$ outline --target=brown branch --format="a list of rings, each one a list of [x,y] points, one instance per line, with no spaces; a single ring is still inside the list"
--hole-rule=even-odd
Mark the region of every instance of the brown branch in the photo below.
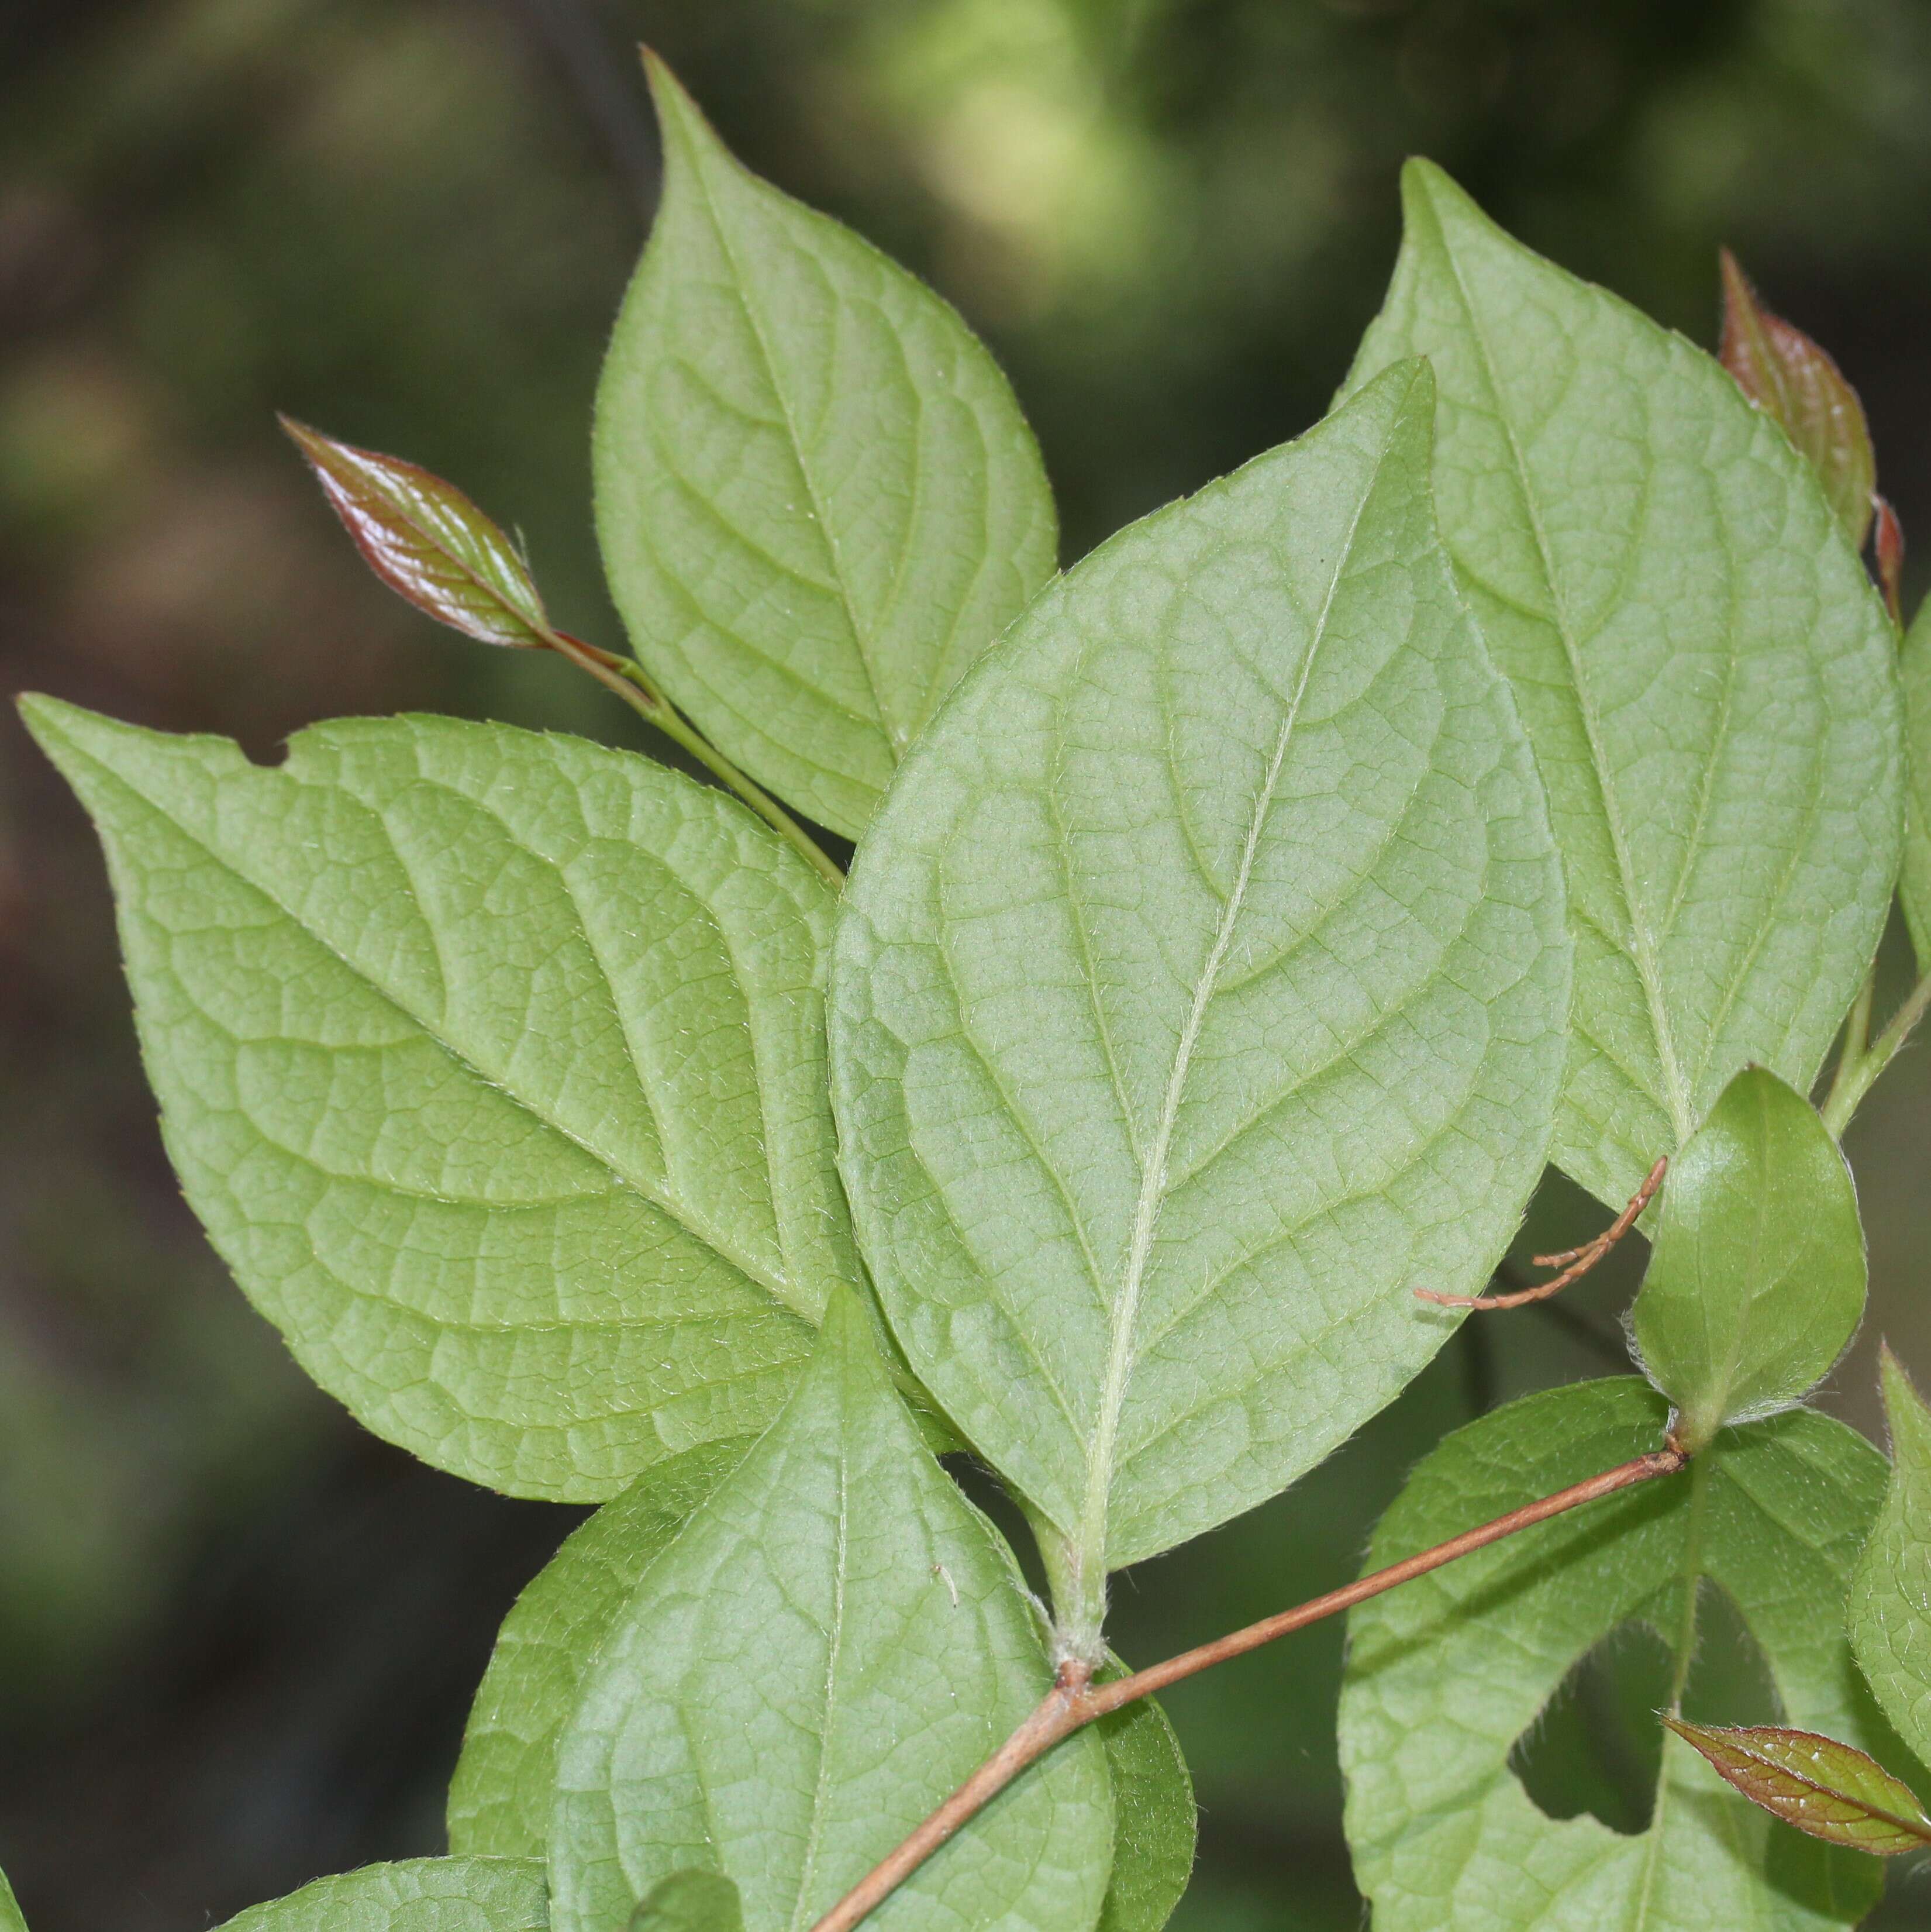
[[[1488,1311],[1510,1309],[1546,1300],[1591,1270],[1626,1234],[1651,1202],[1663,1178],[1669,1162],[1667,1156],[1657,1159],[1635,1196],[1606,1230],[1579,1248],[1533,1257],[1536,1266],[1563,1268],[1564,1271],[1549,1281],[1509,1294],[1473,1297],[1451,1295],[1424,1288],[1414,1290],[1417,1298],[1440,1306]]]
[[[1566,1511],[1656,1478],[1680,1472],[1690,1458],[1674,1446],[1654,1451],[1534,1502],[1342,1588],[1124,1678],[1094,1686],[1086,1666],[1063,1664],[1053,1689],[992,1756],[812,1928],[811,1932],[849,1932],[1021,1772],[1066,1736],[1120,1708],[1222,1662],[1237,1657]]]

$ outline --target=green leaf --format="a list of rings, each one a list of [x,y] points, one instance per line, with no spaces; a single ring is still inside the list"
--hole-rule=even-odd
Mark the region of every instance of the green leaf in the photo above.
[[[1165,1550],[1279,1491],[1395,1396],[1456,1325],[1411,1291],[1478,1288],[1507,1242],[1542,1166],[1564,1052],[1569,975],[1560,878],[1534,771],[1514,711],[1455,594],[1430,515],[1426,470],[1432,394],[1425,367],[1408,364],[1304,437],[1118,536],[1044,596],[958,693],[917,748],[861,852],[844,901],[832,973],[833,1091],[846,1180],[867,1258],[897,1337],[942,1408],[1042,1517],[1070,1642],[1092,1642],[1103,1570]]]
[[[1756,1420],[1796,1402],[1829,1371],[1852,1338],[1861,1318],[1867,1288],[1864,1244],[1853,1180],[1838,1145],[1809,1101],[1766,1070],[1752,1068],[1735,1076],[1705,1123],[1674,1159],[1664,1183],[1652,1254],[1632,1316],[1632,1333],[1644,1370],[1676,1407],[1675,1437],[1693,1452],[1703,1448],[1723,1425]]]
[[[522,648],[548,648],[549,621],[526,564],[504,532],[463,492],[417,464],[346,444],[284,416],[281,424],[310,464],[331,506],[375,575],[407,602],[435,620],[482,642]]]
[[[1921,605],[1904,640],[1900,658],[1904,700],[1907,772],[1905,844],[1901,885],[1903,908],[1921,975],[1931,974],[1931,598]]]
[[[594,452],[599,536],[613,595],[640,661],[730,758],[820,823],[852,837],[863,829],[906,748],[951,684],[1053,572],[1057,521],[1038,452],[1003,376],[954,311],[849,230],[758,181],[731,158],[662,64],[647,62],[664,141],[665,185],[655,224],[616,326],[598,398]]]
[[[541,1857],[547,1849],[559,1738],[577,1707],[583,1677],[643,1572],[744,1456],[751,1438],[700,1445],[652,1468],[577,1529],[521,1594],[505,1622],[472,1710],[448,1799],[449,1849],[460,1854]]]
[[[1516,694],[1540,765],[1567,873],[1576,952],[1573,1054],[1552,1158],[1606,1202],[1620,1208],[1655,1160],[1686,1141],[1735,1072],[1756,1063],[1807,1091],[1876,946],[1897,874],[1900,777],[1894,632],[1811,467],[1711,358],[1610,295],[1570,277],[1504,236],[1439,170],[1415,162],[1403,177],[1407,232],[1386,306],[1366,336],[1350,387],[1399,358],[1426,353],[1441,387],[1435,474],[1438,514],[1465,594]]]
[[[1797,449],[1813,466],[1852,547],[1861,550],[1871,525],[1876,479],[1874,451],[1861,400],[1830,355],[1809,336],[1765,307],[1735,256],[1726,248],[1720,251],[1724,304],[1720,360],[1749,398],[1783,428]]]
[[[10,1886],[3,1873],[0,1873],[0,1932],[27,1932],[25,1922]]]
[[[818,875],[739,804],[641,758],[565,738],[431,718],[337,722],[298,734],[280,768],[256,768],[231,742],[143,732],[42,698],[27,703],[28,723],[91,810],[106,845],[145,1054],[173,1163],[214,1244],[307,1370],[376,1431],[440,1466],[517,1495],[598,1501],[670,1454],[764,1426],[793,1382],[831,1284],[859,1277],[832,1159],[819,988],[832,900]]]
[[[343,1875],[322,1878],[280,1900],[251,1908],[226,1922],[219,1932],[546,1932],[549,1923],[543,1867],[534,1861],[448,1857],[373,1865]]]
[[[1881,1514],[1859,1561],[1850,1600],[1850,1635],[1857,1660],[1887,1718],[1920,1760],[1931,1763],[1931,1414],[1903,1368],[1886,1347],[1881,1355],[1881,1375],[1894,1460]]]
[[[691,1867],[721,1870],[739,1886],[748,1932],[810,1925],[958,1786],[1039,1702],[1051,1679],[1030,1615],[997,1538],[922,1446],[910,1415],[892,1390],[855,1294],[835,1300],[811,1366],[779,1420],[649,1568],[602,1646],[561,1748],[549,1862],[556,1932],[608,1932],[667,1874]],[[1082,1932],[1096,1924],[1106,1889],[1114,1823],[1104,1755],[1097,1740],[1080,1736],[1054,1753],[913,1875],[888,1908],[895,1928]]]
[[[1371,1601],[1351,1613],[1339,1740],[1348,1786],[1346,1824],[1360,1883],[1372,1899],[1376,1932],[1528,1932],[1528,1928],[1616,1928],[1616,1932],[1773,1932],[1854,1924],[1876,1899],[1879,1868],[1858,1855],[1780,1831],[1677,1738],[1666,1738],[1650,1827],[1624,1836],[1588,1815],[1553,1820],[1531,1801],[1509,1762],[1516,1742],[1540,1723],[1570,1670],[1599,1640],[1632,1618],[1652,1626],[1670,1649],[1679,1705],[1711,1590],[1728,1597],[1764,1657],[1786,1722],[1865,1744],[1871,1740],[1840,1615],[1855,1556],[1882,1498],[1883,1460],[1861,1436],[1837,1421],[1801,1409],[1725,1434],[1684,1474],[1652,1482],[1525,1531]],[[1666,1404],[1639,1380],[1616,1378],[1528,1396],[1452,1435],[1420,1466],[1378,1528],[1366,1564],[1376,1568],[1659,1445]]]
[[[643,1573],[751,1446],[743,1440],[700,1447],[652,1469],[574,1532],[520,1598],[505,1621],[472,1709],[449,1796],[449,1846],[457,1853],[541,1857],[546,1849],[556,1778],[556,1742],[577,1706],[583,1678]],[[1194,1856],[1195,1812],[1190,1778],[1177,1739],[1156,1700],[1139,1700],[1093,1727],[1105,1751],[1115,1799],[1116,1849],[1099,1932],[1159,1932],[1189,1882]],[[1116,1660],[1101,1673],[1101,1682],[1126,1672]]]
[[[1722,1727],[1696,1725],[1665,1714],[1663,1724],[1699,1751],[1732,1786],[1782,1822],[1828,1842],[1885,1856],[1921,1850],[1931,1842],[1931,1823],[1912,1791],[1867,1754],[1825,1736],[1776,1726]]]
[[[1105,1752],[1114,1808],[1114,1843],[1108,1887],[1098,1921],[1097,1932],[1161,1932],[1186,1891],[1192,1875],[1196,1848],[1197,1820],[1191,1777],[1178,1740],[1159,1702],[1148,1696],[1123,1708],[1093,1726]],[[1128,1673],[1115,1659],[1095,1676],[1102,1683]]]
[[[743,1910],[737,1886],[730,1880],[706,1870],[692,1868],[675,1872],[656,1884],[637,1907],[630,1922],[629,1932],[744,1932]]]

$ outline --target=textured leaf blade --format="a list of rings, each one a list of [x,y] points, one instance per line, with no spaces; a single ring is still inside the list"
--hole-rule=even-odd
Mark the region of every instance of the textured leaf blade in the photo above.
[[[576,1531],[517,1600],[505,1620],[473,1706],[451,1788],[447,1814],[450,1850],[460,1854],[541,1858],[547,1850],[558,1742],[578,1702],[583,1677],[643,1572],[745,1455],[750,1438],[700,1445],[650,1469]]]
[[[1921,1850],[1931,1843],[1931,1823],[1912,1790],[1866,1753],[1816,1733],[1775,1726],[1721,1727],[1693,1724],[1665,1713],[1663,1724],[1699,1752],[1728,1784],[1778,1820],[1825,1842],[1885,1856]]]
[[[826,1103],[820,982],[832,899],[817,874],[736,803],[645,760],[573,740],[441,718],[343,721],[298,734],[280,768],[256,768],[228,741],[154,734],[35,699],[28,722],[91,812],[106,846],[148,1073],[175,1166],[214,1245],[310,1372],[373,1429],[436,1465],[516,1494],[598,1501],[669,1454],[763,1426],[795,1378],[831,1283],[856,1278]]]
[[[1568,982],[1559,878],[1532,765],[1513,710],[1454,594],[1428,509],[1428,376],[1418,364],[1391,376],[1308,436],[1117,537],[1038,601],[922,740],[861,854],[843,902],[832,979],[833,1086],[847,1182],[871,1274],[914,1369],[968,1438],[1025,1495],[1087,1579],[1182,1540],[1279,1490],[1394,1396],[1453,1330],[1411,1290],[1480,1286],[1540,1171],[1563,1050]]]
[[[1179,1741],[1158,1700],[1144,1697],[1094,1726],[1105,1754],[1115,1812],[1114,1850],[1108,1888],[1098,1922],[1097,1932],[1162,1932],[1189,1883],[1196,1850],[1197,1816],[1191,1778]],[[1100,1682],[1126,1672],[1117,1661],[1096,1676]]]
[[[910,1415],[892,1390],[856,1296],[834,1300],[811,1364],[780,1419],[646,1573],[602,1647],[561,1749],[549,1859],[556,1932],[604,1932],[672,1870],[721,1868],[739,1888],[748,1932],[809,1925],[965,1778],[1046,1692],[1051,1673],[1006,1552],[920,1444]],[[1049,1758],[934,1856],[895,1894],[889,1910],[901,1927],[1082,1931],[1096,1923],[1106,1887],[1114,1823],[1103,1751],[1084,1736]]]
[[[1036,448],[1003,375],[949,307],[856,236],[750,175],[730,158],[665,68],[647,62],[664,142],[666,180],[658,214],[613,334],[598,394],[594,449],[599,536],[613,595],[641,662],[726,754],[820,823],[855,837],[867,821],[905,748],[951,683],[1053,572],[1057,519]]]
[[[1651,1256],[1633,1313],[1633,1334],[1645,1372],[1676,1407],[1676,1437],[1692,1451],[1703,1448],[1723,1426],[1756,1419],[1799,1401],[1837,1362],[1861,1322],[1867,1291],[1865,1246],[1852,1178],[1837,1143],[1810,1103],[1766,1070],[1750,1068],[1732,1080],[1707,1120],[1674,1159],[1664,1184]]]
[[[370,1866],[346,1874],[322,1878],[278,1900],[249,1909],[226,1923],[220,1932],[546,1932],[549,1923],[543,1868],[538,1862],[448,1857]]]
[[[284,416],[282,425],[309,463],[334,511],[372,571],[382,582],[424,614],[480,641],[512,647],[546,648],[548,619],[527,566],[504,531],[463,492],[419,465],[344,443]]]
[[[1873,448],[1861,402],[1833,358],[1807,334],[1767,308],[1732,254],[1726,248],[1720,251],[1724,308],[1719,358],[1748,397],[1781,425],[1815,470],[1852,547],[1861,550],[1871,526],[1877,473]]]
[[[1931,598],[1921,605],[1906,638],[1900,658],[1904,700],[1907,770],[1905,847],[1900,887],[1902,904],[1921,974],[1931,972]]]
[[[1725,1435],[1684,1474],[1645,1486],[1525,1532],[1352,1612],[1339,1731],[1357,1877],[1372,1900],[1377,1932],[1525,1932],[1613,1926],[1620,1932],[1726,1932],[1741,1924],[1780,1932],[1855,1924],[1876,1900],[1879,1868],[1858,1854],[1777,1830],[1769,1817],[1724,1786],[1687,1745],[1666,1738],[1650,1828],[1626,1837],[1586,1814],[1556,1821],[1539,1810],[1510,1766],[1511,1748],[1541,1719],[1573,1666],[1601,1638],[1632,1618],[1651,1624],[1673,1654],[1679,1691],[1696,1647],[1700,1596],[1714,1587],[1729,1598],[1763,1655],[1788,1724],[1867,1744],[1867,1723],[1837,1610],[1882,1492],[1882,1458],[1844,1424],[1801,1409]],[[1420,1466],[1378,1529],[1365,1567],[1375,1568],[1658,1445],[1668,1413],[1663,1399],[1636,1379],[1572,1384],[1520,1400],[1452,1435]]]
[[[1881,1372],[1893,1459],[1882,1512],[1859,1562],[1850,1600],[1849,1631],[1857,1661],[1885,1714],[1921,1761],[1931,1763],[1931,1414],[1903,1369],[1887,1347],[1881,1355]]]
[[[654,1886],[631,1918],[629,1932],[745,1932],[742,1903],[736,1886],[726,1876],[700,1869],[688,1869],[671,1874]]]
[[[10,1883],[3,1873],[0,1873],[0,1932],[27,1932],[25,1923]]]
[[[1744,1065],[1760,1064],[1807,1091],[1877,944],[1897,875],[1900,777],[1894,633],[1810,466],[1711,358],[1603,290],[1580,282],[1504,236],[1440,170],[1417,162],[1404,176],[1406,233],[1386,306],[1363,340],[1351,388],[1401,358],[1428,355],[1441,388],[1435,475],[1438,514],[1465,594],[1516,696],[1540,764],[1564,863],[1577,950],[1573,1055],[1552,1158],[1604,1202],[1620,1208],[1657,1156],[1681,1145]]]

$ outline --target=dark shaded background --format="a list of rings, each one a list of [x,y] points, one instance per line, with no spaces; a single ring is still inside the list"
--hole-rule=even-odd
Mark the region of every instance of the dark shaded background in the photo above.
[[[1931,6],[1905,0],[18,0],[0,10],[0,645],[7,688],[40,688],[154,725],[232,733],[258,753],[319,716],[428,706],[637,741],[630,716],[558,664],[462,645],[412,615],[366,578],[271,424],[276,407],[448,473],[525,533],[560,622],[613,645],[587,518],[586,415],[601,345],[654,193],[655,143],[629,44],[653,40],[752,166],[855,224],[934,280],[994,342],[1039,429],[1063,508],[1069,561],[1123,521],[1307,425],[1338,382],[1393,259],[1399,158],[1431,153],[1529,242],[1708,343],[1714,334],[1717,242],[1735,245],[1773,302],[1833,346],[1872,410],[1885,485],[1931,549]],[[8,716],[0,722],[0,1852],[35,1932],[187,1932],[328,1870],[439,1848],[441,1791],[496,1621],[577,1513],[490,1497],[367,1438],[304,1381],[208,1254],[163,1161],[118,978],[101,863],[80,814]],[[1615,1369],[1628,1264],[1552,1309],[1472,1324],[1407,1399],[1301,1490],[1123,1586],[1118,1645],[1141,1661],[1344,1579],[1402,1472],[1447,1426],[1529,1388]],[[1360,1913],[1340,1844],[1331,1729],[1340,1634],[1326,1626],[1174,1696],[1204,1803],[1201,1868],[1180,1922],[1194,1932],[1354,1926]],[[1920,1055],[1886,1078],[1852,1138],[1873,1245],[1873,1319],[1831,1400],[1870,1427],[1870,1345],[1881,1329],[1927,1372],[1928,1072]],[[1523,1766],[1545,1805],[1640,1825],[1646,1653],[1638,1641],[1580,1678]],[[1552,1186],[1529,1232],[1561,1245],[1601,1217]],[[1905,1875],[1887,1922],[1931,1925],[1931,1886]]]

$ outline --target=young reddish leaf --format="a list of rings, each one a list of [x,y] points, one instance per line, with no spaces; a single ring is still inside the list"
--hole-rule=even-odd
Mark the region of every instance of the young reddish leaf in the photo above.
[[[1727,1782],[1756,1804],[1804,1832],[1831,1843],[1885,1856],[1921,1849],[1931,1842],[1931,1820],[1911,1790],[1861,1750],[1816,1733],[1775,1726],[1723,1728],[1702,1726],[1666,1714],[1663,1723],[1699,1751]]]
[[[1889,500],[1879,494],[1873,498],[1876,518],[1875,555],[1879,580],[1894,622],[1901,625],[1901,578],[1906,545],[1900,520]]]
[[[482,642],[521,648],[550,648],[548,618],[529,571],[505,532],[462,491],[416,464],[343,443],[283,416],[282,425],[307,459],[335,512],[376,577],[427,615]]]
[[[1855,546],[1861,549],[1870,526],[1876,472],[1873,449],[1861,403],[1831,356],[1810,338],[1764,306],[1735,256],[1726,248],[1720,251],[1725,304],[1719,357],[1750,398],[1779,422],[1819,473],[1828,499]]]

